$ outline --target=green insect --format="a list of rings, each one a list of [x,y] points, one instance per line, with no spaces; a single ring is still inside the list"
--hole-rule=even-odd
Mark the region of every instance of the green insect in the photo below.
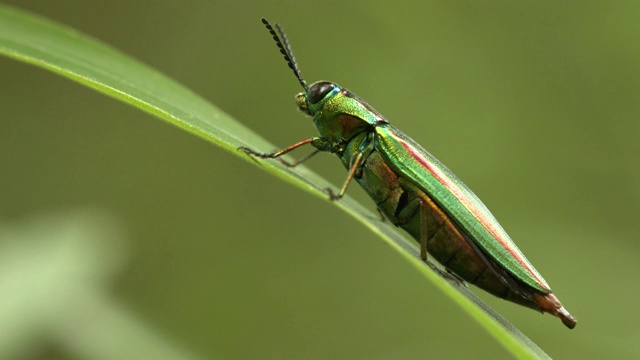
[[[296,166],[319,152],[335,153],[349,172],[346,181],[338,193],[327,190],[332,201],[343,197],[349,184],[355,179],[375,202],[380,212],[394,224],[408,232],[420,245],[422,259],[427,261],[427,253],[443,265],[448,271],[498,297],[560,318],[566,327],[575,328],[576,321],[555,296],[547,283],[520,251],[491,213],[475,194],[445,166],[416,142],[389,123],[387,119],[356,95],[332,82],[320,81],[308,86],[302,77],[288,41],[280,25],[275,25],[277,32],[264,17],[263,22],[304,90],[296,96],[297,107],[304,113],[312,117],[320,136],[309,138],[277,152],[262,153],[243,147],[239,149],[251,155],[262,158],[277,158],[308,143],[316,150],[295,163],[282,162],[289,166]]]

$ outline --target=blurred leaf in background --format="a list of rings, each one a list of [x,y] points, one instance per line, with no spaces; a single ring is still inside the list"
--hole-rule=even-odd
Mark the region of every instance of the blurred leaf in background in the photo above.
[[[121,304],[110,296],[109,281],[122,268],[122,240],[115,222],[111,217],[95,209],[76,209],[72,211],[62,211],[34,216],[16,223],[0,222],[0,293],[4,295],[0,300],[0,357],[4,359],[40,357],[50,358],[53,354],[46,344],[54,345],[62,353],[85,359],[113,359],[117,358],[192,359],[192,356],[146,326]]]

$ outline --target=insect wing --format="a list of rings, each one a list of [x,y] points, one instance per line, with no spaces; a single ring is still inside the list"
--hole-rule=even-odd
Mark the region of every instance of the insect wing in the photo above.
[[[385,124],[376,127],[376,146],[389,163],[392,168],[427,193],[465,232],[470,238],[494,260],[506,269],[511,274],[533,288],[545,293],[551,293],[550,287],[542,277],[512,241],[508,235],[488,209],[472,191],[443,164],[413,140],[399,130],[390,125]]]

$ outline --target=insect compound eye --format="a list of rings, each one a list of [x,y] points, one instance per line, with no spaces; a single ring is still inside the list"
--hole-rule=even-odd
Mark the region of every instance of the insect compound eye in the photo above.
[[[321,101],[330,91],[334,89],[336,85],[332,83],[328,82],[321,82],[312,85],[309,90],[308,94],[308,98],[311,103],[315,104]]]

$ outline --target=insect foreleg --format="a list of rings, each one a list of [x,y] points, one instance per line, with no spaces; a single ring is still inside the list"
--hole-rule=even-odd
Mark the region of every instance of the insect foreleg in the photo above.
[[[314,138],[309,138],[294,144],[284,149],[271,153],[261,153],[247,147],[239,147],[238,149],[248,154],[249,155],[265,159],[270,158],[277,159],[286,166],[290,167],[294,167],[309,159],[321,151],[328,151],[328,142],[326,139],[319,137],[312,137]],[[300,159],[291,163],[281,159],[280,157],[298,148],[308,144],[310,144],[317,149]]]

